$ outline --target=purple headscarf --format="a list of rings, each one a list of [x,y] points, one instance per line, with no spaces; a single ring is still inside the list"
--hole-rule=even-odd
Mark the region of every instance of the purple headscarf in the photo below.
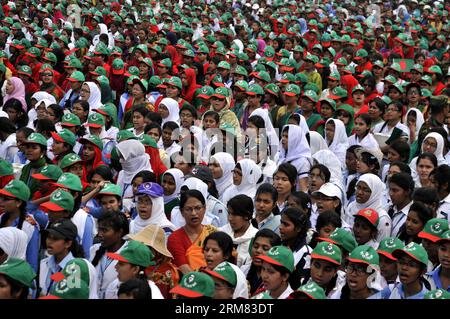
[[[266,45],[265,41],[261,39],[258,39],[257,42],[257,51],[260,56],[263,56]]]
[[[14,87],[14,91],[10,94],[6,94],[3,101],[5,104],[9,99],[14,98],[20,101],[22,105],[23,110],[27,113],[27,105],[25,99],[25,86],[23,82],[20,78],[16,77],[12,77],[7,80],[10,81]]]

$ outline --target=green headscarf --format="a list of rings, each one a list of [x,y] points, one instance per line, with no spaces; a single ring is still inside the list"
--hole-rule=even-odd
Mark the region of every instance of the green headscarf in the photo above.
[[[351,114],[350,115],[350,120],[348,124],[346,126],[346,130],[347,136],[351,136],[354,124],[354,111],[353,107],[347,104],[344,104],[336,108],[336,114],[339,110],[343,110]],[[333,117],[336,118],[336,116]]]

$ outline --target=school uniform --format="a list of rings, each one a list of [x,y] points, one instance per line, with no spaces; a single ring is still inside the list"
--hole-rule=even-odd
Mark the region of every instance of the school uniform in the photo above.
[[[450,224],[450,195],[449,193],[439,204],[439,206],[437,210],[437,218],[442,218],[448,220]]]
[[[389,208],[389,213],[393,212],[392,213],[392,227],[391,236],[393,237],[397,237],[400,235],[402,227],[405,223],[411,206],[414,202],[412,201],[399,211],[398,210],[396,206],[391,206],[390,210]]]
[[[82,247],[85,255],[85,258],[89,260],[90,256],[90,251],[93,244],[94,237],[96,236],[97,232],[95,225],[94,218],[83,209],[80,208],[74,215],[70,220],[76,225],[78,233],[78,239],[79,243]]]
[[[10,163],[14,163],[14,159],[18,151],[18,148],[16,144],[16,133],[11,133],[5,140],[5,141],[0,142],[0,158],[2,158],[8,162]]]
[[[250,225],[246,231],[241,237],[235,238],[234,236],[234,232],[229,224],[228,224],[218,230],[222,231],[228,234],[232,239],[234,245],[237,245],[237,259],[236,266],[240,267],[247,264],[248,265],[252,263],[252,259],[249,253],[249,249],[250,243],[258,231],[258,230],[250,224]]]
[[[117,277],[115,280],[110,283],[106,290],[104,299],[118,299],[118,291],[120,287],[121,283]],[[165,299],[162,294],[160,290],[153,281],[149,280],[148,279],[148,283],[151,290],[151,299]]]
[[[259,230],[264,229],[269,229],[280,235],[279,229],[281,217],[281,215],[277,215],[275,216],[272,212],[267,218],[262,221],[258,223],[258,228]]]
[[[387,122],[382,122],[377,124],[373,127],[373,133],[379,133],[386,134],[390,136],[395,128],[397,128],[401,130],[402,131],[402,135],[403,137],[407,137],[409,140],[410,132],[409,128],[405,125],[399,122],[393,127],[390,130],[387,124]]]
[[[228,222],[228,212],[226,207],[221,201],[210,195],[208,195],[206,205],[206,211],[210,212],[213,215],[217,217],[218,221],[217,227],[221,227],[225,226]]]
[[[349,147],[350,146],[355,145],[359,145],[365,148],[370,149],[379,149],[379,145],[372,133],[369,133],[361,140],[354,134],[348,138]]]
[[[418,293],[417,294],[412,296],[407,297],[406,298],[403,290],[403,286],[401,283],[394,287],[389,297],[389,299],[423,299],[426,292],[428,292],[428,289],[425,288],[423,284],[422,285],[422,290]]]
[[[443,287],[442,284],[440,277],[441,265],[440,265],[432,271],[427,273],[425,276],[425,278],[430,284],[430,290],[441,289],[448,290],[446,291],[450,292],[450,286],[446,287]]]
[[[260,184],[264,183],[268,183],[272,184],[273,182],[273,176],[276,171],[278,167],[276,163],[269,158],[264,162],[261,162],[258,164],[262,170],[263,178],[262,182]]]
[[[48,257],[40,261],[39,282],[39,287],[41,290],[40,294],[44,296],[48,295],[52,287],[56,283],[51,278],[52,275],[62,271],[68,262],[74,259],[74,257],[70,251],[63,259],[61,262],[57,263],[54,256]]]
[[[100,259],[96,267],[98,283],[98,295],[99,299],[105,299],[106,291],[108,287],[117,277],[117,272],[114,266],[119,262],[116,260],[110,259],[105,252],[105,253]],[[90,263],[92,261],[101,244],[96,244],[91,247],[90,254]],[[115,253],[120,253],[127,245],[126,241]]]
[[[277,299],[288,299],[288,298],[293,291],[294,293],[294,291],[288,283],[288,285],[286,289]]]
[[[340,299],[340,296],[342,288],[346,285],[346,272],[342,271],[343,270],[338,270],[337,273],[337,278],[335,286],[327,295],[327,298],[330,299]]]

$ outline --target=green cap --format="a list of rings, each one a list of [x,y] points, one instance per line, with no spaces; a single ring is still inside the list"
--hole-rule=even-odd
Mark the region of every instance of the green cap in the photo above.
[[[97,195],[98,196],[106,195],[110,195],[122,197],[122,190],[120,186],[113,183],[108,183],[110,182],[106,183],[102,189]]]
[[[31,178],[39,179],[37,180],[57,181],[58,179],[62,174],[63,173],[60,167],[56,165],[50,164],[48,165],[43,167],[39,172],[39,173],[32,174]]]
[[[242,75],[244,76],[248,76],[248,72],[247,71],[243,66],[237,65],[233,72],[233,73]]]
[[[305,60],[307,60],[311,61],[315,64],[319,62],[319,58],[315,55],[308,53],[307,54],[305,58]]]
[[[348,64],[347,60],[343,57],[339,58],[336,62],[336,65],[340,65],[344,66],[348,65]]]
[[[105,68],[101,67],[102,66],[97,66],[94,71],[89,72],[95,75],[102,76],[100,75],[106,76],[107,73]]]
[[[442,75],[442,71],[440,67],[437,65],[433,65],[429,67],[426,71],[428,73],[434,74],[438,74]]]
[[[63,173],[59,178],[57,181],[56,186],[68,189],[74,191],[82,191],[83,187],[80,179],[77,175],[70,173]],[[71,162],[73,163],[68,166],[72,165],[77,162]],[[65,156],[65,158],[70,155],[73,155],[69,154]]]
[[[145,64],[150,68],[154,67],[153,66],[153,63],[151,59],[149,58],[145,58],[141,60],[140,63],[144,63]]]
[[[411,71],[414,70],[421,74],[423,73],[423,66],[419,64],[415,64],[411,67]]]
[[[336,87],[332,90],[330,95],[329,96],[330,98],[335,99],[340,99],[346,97],[347,97],[347,90],[343,89],[343,88],[339,86],[337,87]]]
[[[208,297],[211,298],[214,296],[215,290],[215,285],[214,281],[210,276],[205,273],[199,272],[191,272],[184,275],[181,280],[179,285],[170,290],[170,294],[175,294],[190,298]]]
[[[319,98],[318,97],[316,92],[312,90],[306,90],[302,95],[302,97],[304,97],[315,103],[317,103]]]
[[[34,284],[33,282],[36,276],[36,274],[30,265],[25,261],[21,259],[13,257],[9,257],[3,264],[0,264],[0,274],[5,275],[14,280],[17,281],[25,286],[30,288],[34,288]]]
[[[182,83],[180,78],[175,76],[172,76],[166,83],[166,85],[174,86],[181,90],[182,90]]]
[[[10,197],[16,198],[24,201],[28,201],[30,198],[30,190],[28,186],[23,182],[19,180],[12,180],[2,189],[0,189],[0,194]]]
[[[279,81],[281,83],[290,83],[295,82],[295,76],[291,73],[284,73]]]
[[[301,91],[299,86],[295,84],[288,84],[285,89],[285,90],[284,94],[290,96],[299,96]],[[312,92],[314,93],[313,90]]]
[[[330,235],[328,238],[319,238],[322,240],[335,244],[349,252],[353,251],[358,245],[355,239],[351,233],[341,228],[336,228]]]
[[[251,299],[273,299],[270,295],[270,294],[265,291],[260,293],[250,298]]]
[[[131,240],[125,248],[119,253],[108,253],[107,256],[112,259],[131,264],[141,266],[146,268],[151,265],[156,265],[153,261],[154,255],[148,247],[142,243],[137,241]]]
[[[162,59],[158,64],[158,66],[167,67],[165,68],[170,68],[172,67],[172,63],[170,58],[164,58],[166,59]]]
[[[333,110],[337,109],[336,108],[336,103],[333,99],[329,98],[322,98],[318,101],[321,103],[322,106],[322,102],[324,102],[328,103]]]
[[[227,282],[228,283],[233,287],[236,287],[237,283],[237,277],[236,273],[230,263],[225,261],[216,266],[212,271],[210,270],[205,269],[204,272],[205,272],[213,277],[214,277]]]
[[[77,139],[74,133],[67,129],[63,129],[59,132],[51,132],[52,138],[57,141],[59,142],[66,143],[72,146],[72,148],[75,144]]]
[[[237,87],[241,89],[243,91],[247,91],[249,87],[248,83],[244,80],[240,80],[236,81],[233,85],[233,87]]]
[[[119,143],[125,140],[132,139],[137,139],[137,138],[131,131],[127,130],[122,130],[120,131],[119,131],[116,137],[117,143]]]
[[[92,144],[96,146],[101,150],[103,150],[103,144],[99,137],[95,135],[89,135],[89,136],[81,138],[80,141],[81,144],[87,143],[87,142]]]
[[[51,52],[47,52],[43,58],[43,60],[49,61],[55,63],[57,62],[57,58],[55,54]]]
[[[318,285],[318,284],[311,280],[308,283],[300,287],[299,288],[298,290],[291,293],[291,296],[295,298],[296,297],[300,295],[306,295],[308,298],[313,299],[327,299],[324,289]]]
[[[75,58],[71,59],[70,59],[68,63],[65,67],[66,68],[75,68],[80,70],[83,69],[83,66],[80,60]]]
[[[158,148],[156,141],[149,135],[145,134],[143,134],[137,139],[145,146],[149,146],[154,148]]]
[[[75,71],[71,73],[70,77],[68,77],[68,81],[73,82],[85,82],[85,77],[83,73],[79,71]]]
[[[255,74],[254,73],[254,77],[264,81],[265,82],[270,82],[271,80],[269,73],[265,71],[260,71]]]
[[[373,66],[376,66],[382,69],[384,68],[384,63],[382,61],[378,60],[374,62],[373,61]]]
[[[32,76],[32,72],[31,68],[27,65],[21,65],[19,68],[18,73],[20,74],[24,74],[30,76]]]
[[[230,92],[228,88],[224,87],[217,87],[215,90],[213,95],[211,96],[215,96],[222,99],[222,98],[226,98],[230,96]]]
[[[271,46],[266,46],[265,50],[264,51],[264,57],[271,59],[272,58],[275,56],[275,49]]]
[[[368,52],[364,49],[359,49],[356,53],[355,58],[353,59],[357,60],[361,60],[360,59],[368,57]]]
[[[296,81],[297,83],[301,83],[303,84],[308,83],[308,79],[306,75],[307,74],[301,73],[297,73],[295,76]]]
[[[294,52],[298,52],[302,53],[304,52],[304,48],[302,46],[298,45],[296,45],[293,49]]]
[[[273,95],[278,96],[278,95],[280,91],[279,87],[275,84],[273,83],[271,83],[264,86],[264,90],[269,93]]]
[[[196,96],[200,98],[209,99],[214,93],[214,89],[210,86],[204,86],[198,90],[200,90],[200,93]]]
[[[395,250],[392,254],[395,258],[399,259],[403,253],[407,255],[418,262],[419,262],[426,266],[428,265],[428,256],[427,252],[424,247],[414,242],[411,242],[402,249],[399,249]]]
[[[288,248],[284,246],[274,246],[268,251],[267,251],[266,255],[260,255],[255,258],[261,259],[261,260],[274,265],[281,266],[285,268],[291,273],[293,272],[295,268],[294,261],[294,257],[292,251]]]
[[[371,266],[378,266],[379,264],[379,257],[375,249],[370,246],[366,245],[361,245],[354,249],[350,254],[348,260],[352,262],[359,263],[364,263]]]
[[[337,72],[332,72],[329,76],[328,78],[336,81],[340,81],[341,78],[339,73]]]
[[[13,175],[14,173],[12,164],[7,161],[3,159],[0,159],[0,176],[4,176]]]
[[[444,219],[440,218],[435,218],[428,220],[423,229],[418,235],[419,238],[422,238],[427,239],[433,242],[436,242],[440,240],[445,232],[449,230],[449,228],[448,221]]]
[[[132,75],[137,77],[139,76],[139,72],[140,72],[138,67],[134,66],[130,66],[127,71],[124,75],[127,76],[131,78]]]
[[[397,260],[392,254],[395,250],[404,248],[404,244],[403,243],[400,239],[393,237],[387,237],[382,240],[379,245],[377,249],[377,253],[395,261]]]
[[[425,299],[450,299],[450,293],[447,291],[441,288],[440,289],[432,290],[425,293],[424,298]]]
[[[38,133],[31,133],[25,141],[24,144],[38,144],[47,147],[47,140],[42,134]]]
[[[231,69],[231,67],[229,63],[225,61],[221,61],[217,66],[217,68],[221,68],[229,70]]]
[[[264,91],[262,87],[260,85],[256,84],[251,84],[248,88],[246,94],[249,95],[253,96],[258,95],[264,95]]]
[[[104,126],[105,126],[105,118],[102,114],[96,113],[92,113],[88,116],[88,120],[86,125],[87,127],[100,128]]]
[[[87,283],[82,280],[78,280],[76,285],[70,282],[70,278],[64,278],[57,283],[57,284],[52,287],[48,295],[44,297],[38,299],[89,299],[89,287]]]
[[[323,241],[323,242],[318,243],[314,249],[311,254],[311,258],[315,259],[319,259],[327,261],[337,265],[340,265],[342,261],[342,254],[340,248],[336,245],[329,242],[327,242]]]
[[[26,55],[36,58],[40,56],[41,54],[41,50],[39,50],[39,49],[35,47],[32,47],[27,50]]]
[[[365,92],[365,88],[361,85],[359,84],[355,86],[352,90],[352,94],[357,91],[360,91]]]
[[[122,59],[118,58],[117,58],[113,60],[112,67],[112,73],[116,75],[119,75],[124,74],[124,63]]]
[[[57,189],[51,194],[50,199],[49,201],[42,204],[41,206],[51,211],[67,211],[72,212],[74,207],[74,198],[71,193],[63,189]]]
[[[432,80],[431,76],[427,75],[424,75],[424,77],[423,75],[419,81],[420,83],[420,81],[424,81],[428,83],[430,85],[432,84]]]
[[[69,153],[71,154],[66,154],[61,161],[60,166],[63,170],[64,169],[73,165],[77,163],[83,162],[83,161],[80,157],[80,156],[74,153]]]

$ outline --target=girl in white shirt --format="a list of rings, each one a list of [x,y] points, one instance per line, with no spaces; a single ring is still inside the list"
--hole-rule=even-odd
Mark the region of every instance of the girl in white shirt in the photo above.
[[[359,145],[365,148],[370,149],[378,149],[379,145],[373,135],[370,131],[371,129],[372,121],[369,114],[364,113],[359,115],[355,120],[354,128],[355,134],[354,134],[348,138],[348,142],[349,146],[355,145]]]

